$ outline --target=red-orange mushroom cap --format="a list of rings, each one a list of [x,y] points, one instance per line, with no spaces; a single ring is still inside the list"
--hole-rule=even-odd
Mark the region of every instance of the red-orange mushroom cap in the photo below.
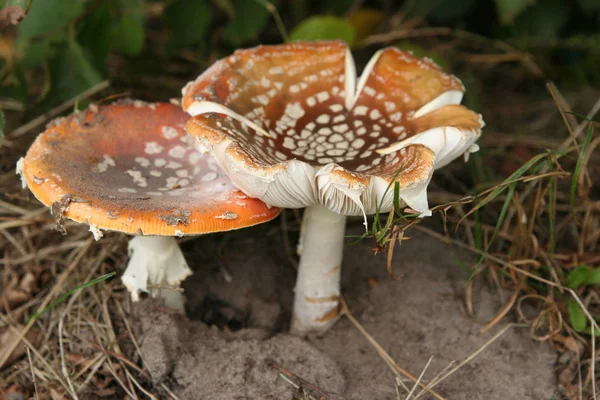
[[[75,221],[86,223],[95,228],[135,234],[175,236],[192,235],[231,230],[258,224],[278,216],[279,210],[247,196],[235,188],[213,159],[200,153],[188,145],[183,128],[189,117],[180,107],[169,103],[147,103],[139,101],[123,101],[109,105],[91,107],[87,110],[53,121],[43,133],[39,135],[20,164],[20,173],[32,193],[44,204],[49,207],[67,197],[71,200],[63,216]]]
[[[321,204],[335,212],[347,215],[372,214],[375,210],[388,211],[393,206],[393,191],[387,190],[393,180],[400,184],[400,198],[422,214],[429,214],[426,189],[435,168],[442,167],[459,156],[477,149],[475,143],[483,126],[481,116],[460,105],[465,87],[457,78],[440,70],[432,61],[395,48],[387,48],[376,53],[358,79],[350,50],[342,42],[294,42],[288,44],[240,50],[216,63],[183,89],[183,108],[194,116],[186,126],[188,133],[197,138],[197,146],[211,151],[236,185],[248,194],[275,206],[297,208]]]

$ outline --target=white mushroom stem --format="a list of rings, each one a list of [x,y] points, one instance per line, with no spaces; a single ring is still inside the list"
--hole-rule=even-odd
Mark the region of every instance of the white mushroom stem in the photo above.
[[[164,305],[184,313],[184,297],[178,287],[182,281],[192,273],[174,237],[162,236],[135,236],[129,243],[128,247],[130,258],[128,265],[122,277],[122,281],[129,291],[133,301],[139,301],[139,292],[150,292],[153,297],[159,297]]]
[[[292,324],[292,332],[302,334],[313,331],[324,331],[337,320],[339,311],[341,267],[343,255],[343,249],[346,217],[319,205],[306,208],[303,219],[299,249],[301,253],[296,285]]]

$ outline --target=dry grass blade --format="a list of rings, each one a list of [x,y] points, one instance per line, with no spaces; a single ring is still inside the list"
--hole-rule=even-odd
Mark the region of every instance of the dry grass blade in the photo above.
[[[422,371],[417,380],[410,391],[405,399],[406,400],[410,400],[410,399],[417,388],[421,382],[424,375],[427,370],[433,359],[433,356],[431,356]]]
[[[484,333],[494,326],[511,310],[515,303],[519,294],[519,290],[516,290],[511,296],[509,300],[506,304],[497,314],[494,318],[483,327],[480,330],[481,333]]]
[[[369,342],[376,350],[377,352],[384,360],[393,373],[397,375],[400,374],[416,383],[421,387],[425,389],[426,385],[421,382],[418,382],[417,378],[404,369],[399,366],[393,359],[366,330],[352,314],[343,298],[340,300],[341,314],[346,316],[350,321]],[[432,390],[426,390],[430,394],[439,400],[446,400],[444,397]]]
[[[444,374],[438,378],[434,380],[428,385],[415,397],[415,400],[422,398],[427,392],[445,380],[457,371],[470,362],[493,343],[499,338],[507,331],[512,328],[518,326],[526,326],[522,324],[514,324],[512,323],[507,325],[503,328],[474,352],[457,365]]]
[[[38,309],[38,310],[42,310],[47,306],[48,306],[54,297],[62,288],[67,279],[85,255],[93,243],[93,238],[89,238],[76,257],[67,268],[65,271],[63,271],[50,291]],[[7,362],[8,357],[20,342],[17,338],[9,347],[9,350],[4,357],[0,359],[0,368]],[[35,319],[31,319],[28,324],[24,327],[19,336],[24,336],[31,328],[35,322]]]

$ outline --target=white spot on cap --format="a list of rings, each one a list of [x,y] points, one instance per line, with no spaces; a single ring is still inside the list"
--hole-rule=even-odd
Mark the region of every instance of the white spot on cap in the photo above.
[[[149,167],[151,163],[150,162],[147,158],[141,157],[136,157],[135,160],[141,166],[145,168]]]
[[[167,163],[166,159],[158,158],[154,160],[154,163],[155,167],[164,167]]]
[[[188,177],[189,173],[190,172],[186,169],[179,169],[181,170],[177,170],[176,173],[177,176],[183,178]]]
[[[176,128],[175,128],[168,126],[163,126],[161,129],[162,136],[166,139],[171,140],[179,136],[179,133]]]
[[[340,104],[334,104],[330,106],[329,105],[330,110],[334,112],[339,112],[343,110],[343,106]]]
[[[268,73],[274,75],[283,74],[284,72],[283,68],[280,66],[276,66],[269,69]]]
[[[328,114],[321,114],[318,118],[317,116],[316,122],[320,124],[326,124],[330,122],[331,118],[332,117]]]
[[[127,169],[126,174],[130,175],[133,179],[134,183],[141,187],[147,187],[147,182],[146,178],[142,175],[141,171],[133,170],[128,170]]]
[[[367,114],[368,110],[369,109],[365,106],[361,106],[363,105],[359,106],[356,106],[353,111],[354,114],[358,116],[363,116]]]
[[[182,146],[176,146],[172,148],[171,148],[168,153],[171,157],[178,158],[183,158],[186,152],[186,149]]]
[[[323,102],[328,100],[330,97],[329,93],[326,91],[324,91],[317,93],[317,95],[316,95],[319,102]]]
[[[162,176],[162,172],[157,170],[152,170],[149,172],[151,176],[157,177],[161,177]]]
[[[145,153],[148,154],[158,154],[162,152],[164,148],[164,147],[160,145],[156,142],[147,142],[145,148]]]
[[[283,147],[287,149],[295,149],[296,147],[295,141],[291,138],[289,137],[285,137],[283,143]]]
[[[217,178],[217,173],[215,172],[209,172],[202,176],[200,180],[204,182],[208,182],[213,181]]]
[[[168,189],[171,189],[175,187],[176,186],[179,179],[176,177],[168,177],[166,180],[166,185]]]
[[[261,79],[261,86],[267,88],[271,85],[271,81],[267,78],[263,76]]]
[[[296,119],[298,119],[304,116],[305,112],[300,103],[296,102],[294,103],[290,103],[286,106],[285,113],[287,115],[291,118]]]
[[[167,165],[166,164],[166,168],[173,169],[177,169],[182,167],[182,164],[178,162],[173,161],[169,161]]]
[[[174,232],[174,236],[178,237],[182,237],[184,236],[184,232],[180,230],[175,230]]]
[[[113,167],[117,165],[116,164],[115,162],[110,156],[105,154],[104,156],[103,154],[103,161],[97,164],[96,169],[97,167],[97,171],[101,173],[107,171],[109,166]]]
[[[374,96],[376,93],[375,89],[371,87],[367,86],[365,86],[363,90],[364,92],[365,93],[370,96]]]
[[[363,139],[359,138],[356,138],[351,144],[353,148],[358,149],[362,148],[364,146],[365,142]]]
[[[377,109],[372,109],[370,113],[369,112],[369,117],[373,120],[375,120],[381,117],[381,114],[379,110]]]
[[[137,190],[132,188],[124,187],[126,188],[119,188],[118,191],[122,193],[137,193]]]
[[[198,152],[193,152],[189,155],[188,159],[191,164],[197,164],[203,155]]]

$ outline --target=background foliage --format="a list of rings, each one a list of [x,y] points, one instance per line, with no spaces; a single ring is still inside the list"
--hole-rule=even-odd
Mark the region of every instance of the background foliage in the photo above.
[[[3,25],[14,25],[5,29],[1,44],[0,98],[9,99],[13,108],[30,113],[42,112],[81,93],[108,78],[125,88],[143,74],[164,73],[165,66],[174,58],[183,58],[197,65],[197,72],[210,61],[226,54],[238,47],[282,41],[281,27],[273,22],[272,9],[266,0],[54,0],[1,0],[0,7],[25,10],[27,14],[17,26],[4,11],[1,18]],[[487,37],[509,41],[517,50],[531,52],[554,65],[548,72],[556,79],[565,76],[578,83],[598,83],[597,62],[600,58],[600,0],[464,0],[459,2],[452,0],[403,1],[375,0],[368,1],[346,0],[315,1],[295,0],[274,2],[289,33],[289,40],[338,39],[344,40],[356,48],[362,47],[367,36],[396,29],[410,29],[418,21],[427,25],[451,27]],[[422,49],[414,43],[404,40],[396,43],[418,52]],[[433,54],[438,62],[444,63],[443,57]]]

